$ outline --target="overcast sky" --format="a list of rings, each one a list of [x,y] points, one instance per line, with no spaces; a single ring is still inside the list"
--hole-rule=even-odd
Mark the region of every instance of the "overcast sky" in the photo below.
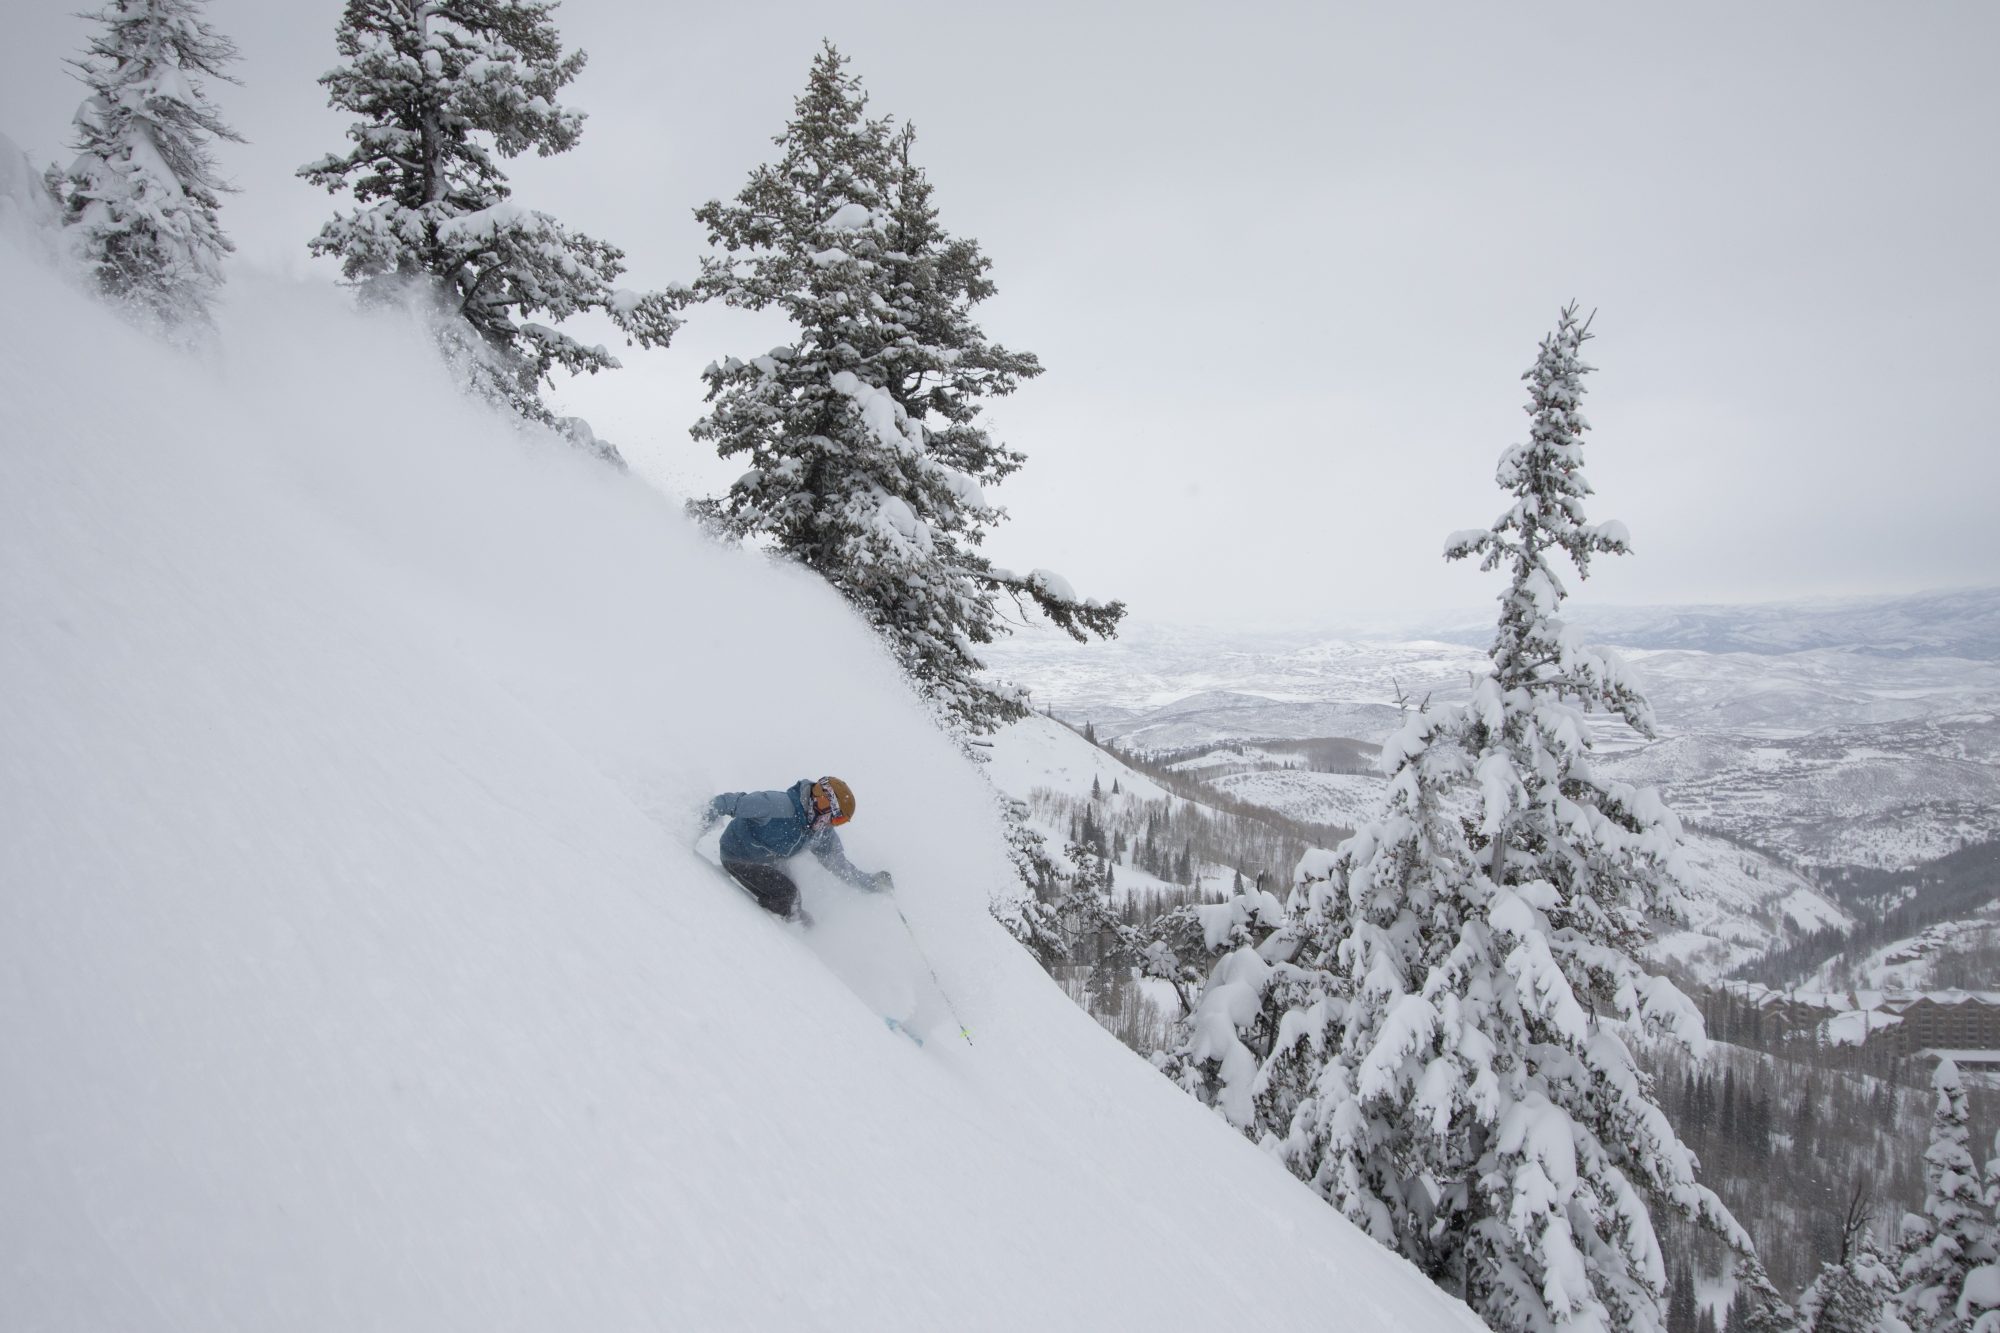
[[[634,287],[692,277],[704,244],[690,209],[738,188],[781,129],[823,35],[849,54],[876,111],[914,122],[946,227],[981,241],[1000,289],[981,322],[999,342],[1039,354],[1048,372],[988,416],[1029,465],[998,492],[1015,516],[988,545],[999,563],[1061,571],[1086,595],[1123,598],[1145,619],[1277,625],[1482,602],[1493,579],[1439,558],[1449,531],[1489,523],[1505,503],[1491,480],[1499,451],[1525,434],[1521,373],[1565,300],[1596,309],[1587,470],[1598,491],[1591,517],[1625,519],[1637,553],[1601,565],[1583,594],[1596,602],[1733,601],[2000,583],[2000,259],[1999,5],[1989,4],[1545,4],[660,4],[655,0],[567,0],[557,15],[566,41],[591,57],[565,99],[590,117],[576,152],[512,165],[518,199],[627,250]],[[334,201],[291,176],[299,164],[345,145],[315,77],[333,63],[334,0],[213,0],[210,19],[243,47],[242,87],[214,91],[248,144],[221,151],[240,192],[222,214],[246,264],[332,280],[303,250]],[[736,313],[698,309],[674,345],[560,396],[677,494],[720,489],[738,472],[688,440],[707,360],[768,350],[783,327]],[[85,41],[79,0],[10,0],[0,58],[0,129],[39,161],[62,158],[78,93],[61,62]]]

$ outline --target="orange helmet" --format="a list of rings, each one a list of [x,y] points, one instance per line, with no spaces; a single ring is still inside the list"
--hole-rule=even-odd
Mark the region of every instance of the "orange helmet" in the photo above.
[[[828,776],[820,779],[813,783],[811,790],[811,800],[815,815],[824,817],[829,824],[836,825],[843,824],[852,818],[855,807],[853,794],[849,786],[840,779]]]

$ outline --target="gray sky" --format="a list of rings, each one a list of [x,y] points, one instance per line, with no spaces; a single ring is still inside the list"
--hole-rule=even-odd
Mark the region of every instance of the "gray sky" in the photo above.
[[[988,416],[1030,463],[998,492],[1015,516],[988,546],[1001,564],[1056,568],[1086,595],[1124,598],[1148,620],[1283,624],[1484,601],[1493,581],[1438,555],[1449,531],[1489,523],[1505,503],[1491,479],[1500,449],[1524,435],[1520,373],[1566,299],[1597,308],[1588,471],[1599,492],[1591,516],[1628,521],[1637,554],[1601,565],[1586,594],[1602,602],[1731,601],[2000,583],[2000,450],[1993,399],[2000,353],[1995,164],[2000,158],[2000,7],[1989,3],[1548,5],[822,4],[661,5],[651,0],[566,0],[558,23],[591,62],[565,99],[591,117],[576,152],[512,164],[518,199],[625,248],[635,287],[693,276],[703,240],[690,208],[737,189],[782,127],[820,37],[831,36],[865,80],[874,110],[914,122],[946,227],[982,242],[1001,292],[982,309],[988,334],[1041,356],[1048,372]],[[334,204],[290,172],[345,142],[314,78],[333,63],[334,0],[213,0],[209,16],[243,47],[242,86],[215,92],[249,145],[222,150],[239,187],[223,217],[246,262],[331,278],[303,247]],[[767,350],[783,328],[736,312],[697,310],[673,347],[561,395],[649,473],[682,492],[722,487],[737,471],[686,439],[708,359]],[[79,91],[62,66],[89,31],[72,0],[12,0],[0,49],[0,128],[39,161],[61,156]]]

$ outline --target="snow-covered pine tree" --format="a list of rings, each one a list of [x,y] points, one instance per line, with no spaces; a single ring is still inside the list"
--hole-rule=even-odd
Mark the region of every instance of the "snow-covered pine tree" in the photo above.
[[[1042,570],[1023,576],[993,566],[978,549],[987,530],[1005,516],[984,491],[1021,467],[1023,456],[997,443],[977,421],[983,398],[1008,394],[1042,369],[1034,357],[988,342],[970,314],[993,290],[979,246],[942,230],[925,175],[911,160],[912,133],[869,117],[861,82],[830,43],[820,53],[778,145],[778,161],[758,167],[733,202],[712,201],[696,212],[722,253],[705,260],[700,293],[736,307],[783,310],[797,329],[794,341],[748,360],[731,357],[705,370],[710,411],[692,431],[725,458],[744,456],[752,468],[723,495],[693,506],[714,530],[767,543],[828,579],[884,637],[901,664],[960,737],[982,734],[1026,711],[1019,699],[980,682],[977,648],[1003,630],[997,599],[1032,602],[1075,638],[1113,634],[1124,607],[1079,599],[1061,578]]]
[[[1204,957],[1211,960],[1198,998],[1180,1027],[1176,1049],[1161,1065],[1170,1078],[1220,1114],[1255,1143],[1275,1148],[1287,1133],[1298,1108],[1306,1099],[1347,1013],[1345,990],[1332,966],[1339,931],[1336,917],[1296,909],[1330,873],[1330,854],[1309,851],[1297,867],[1291,907],[1261,888],[1252,888],[1218,904],[1176,909],[1199,925],[1200,953],[1183,944],[1177,961]]]
[[[1992,1154],[1984,1165],[1981,1198],[1993,1227],[1988,1233],[1992,1255],[1969,1270],[1961,1293],[1959,1314],[1970,1321],[1970,1333],[2000,1333],[2000,1132],[1995,1132]]]
[[[339,257],[344,275],[372,299],[417,299],[426,304],[442,347],[473,388],[538,422],[561,426],[540,396],[553,368],[592,373],[619,365],[611,353],[548,326],[586,310],[601,310],[639,346],[664,346],[676,328],[685,293],[619,290],[624,253],[604,241],[569,231],[548,214],[516,205],[495,156],[554,155],[575,146],[584,116],[557,103],[558,92],[583,68],[584,52],[564,54],[551,15],[555,0],[348,0],[336,36],[343,63],[321,77],[331,105],[361,117],[346,132],[354,148],[307,164],[298,174],[332,193],[351,191],[357,208],[336,214],[310,243],[312,253]]]
[[[1869,1238],[1868,1184],[1864,1178],[1855,1182],[1841,1227],[1839,1252],[1834,1260],[1825,1264],[1800,1297],[1794,1333],[1909,1333],[1906,1327],[1887,1310],[1897,1293],[1897,1278]]]
[[[1292,1124],[1285,1150],[1293,1168],[1372,1235],[1399,1250],[1499,1330],[1656,1329],[1664,1325],[1667,1276],[1648,1207],[1663,1205],[1718,1236],[1737,1253],[1752,1284],[1773,1300],[1746,1235],[1695,1173],[1695,1161],[1660,1111],[1624,1037],[1629,1030],[1695,1043],[1703,1038],[1698,1011],[1670,982],[1646,975],[1635,958],[1652,918],[1678,910],[1679,823],[1654,792],[1604,780],[1592,772],[1589,713],[1605,713],[1651,735],[1651,711],[1616,659],[1588,650],[1557,616],[1566,589],[1550,561],[1566,554],[1585,577],[1592,556],[1627,550],[1622,526],[1586,522],[1581,458],[1584,320],[1569,306],[1528,372],[1530,439],[1503,454],[1497,480],[1514,500],[1492,528],[1454,535],[1445,554],[1508,572],[1488,675],[1467,704],[1417,713],[1382,755],[1391,782],[1381,812],[1340,849],[1322,910],[1346,923],[1339,959],[1352,992],[1345,1029]]]
[[[1390,781],[1379,812],[1335,852],[1328,874],[1305,881],[1288,906],[1298,919],[1320,922],[1348,998],[1346,1021],[1287,1133],[1286,1157],[1295,1170],[1380,1243],[1400,1250],[1437,1278],[1464,1263],[1471,1198],[1433,1199],[1433,1185],[1462,1189],[1501,1105],[1490,1068],[1492,1040],[1481,1029],[1520,1020],[1512,1008],[1487,1016],[1475,1004],[1506,1005],[1504,988],[1466,1005],[1459,996],[1468,960],[1460,941],[1477,860],[1454,800],[1474,770],[1461,711],[1420,711],[1384,746],[1379,762]],[[1483,1115],[1480,1124],[1454,1124],[1467,1117],[1462,1102]],[[1464,1046],[1457,1068],[1445,1057]],[[1413,1047],[1398,1059],[1397,1042]]]
[[[1879,1255],[1871,1250],[1862,1250],[1841,1263],[1827,1263],[1799,1299],[1797,1333],[1887,1333],[1882,1323],[1885,1309],[1895,1294],[1895,1277]]]
[[[91,17],[103,26],[74,65],[91,92],[75,116],[78,155],[57,185],[78,256],[106,294],[168,327],[205,325],[221,277],[220,261],[233,247],[218,222],[219,194],[225,190],[209,145],[215,138],[241,142],[203,91],[203,77],[235,82],[224,70],[237,58],[236,46],[202,20],[204,0],[111,0]]]
[[[1930,1139],[1923,1161],[1926,1191],[1922,1214],[1907,1214],[1903,1222],[1896,1304],[1900,1316],[1914,1333],[1960,1333],[1971,1328],[1979,1313],[1966,1303],[1968,1272],[1997,1260],[1994,1221],[1969,1150],[1968,1103],[1955,1064],[1942,1059],[1931,1082],[1936,1095]],[[1970,1295],[1984,1298],[1983,1285]]]

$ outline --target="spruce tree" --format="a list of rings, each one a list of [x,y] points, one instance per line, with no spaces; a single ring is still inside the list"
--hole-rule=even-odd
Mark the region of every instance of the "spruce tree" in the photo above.
[[[75,116],[78,155],[56,186],[80,258],[105,294],[169,327],[207,324],[223,256],[234,248],[218,222],[219,195],[226,190],[209,147],[215,138],[241,142],[204,93],[203,78],[231,79],[224,69],[238,57],[235,45],[202,20],[203,0],[109,0],[92,18],[103,26],[74,65],[91,92]]]
[[[1357,1224],[1410,1259],[1498,1330],[1660,1327],[1668,1279],[1648,1206],[1665,1207],[1725,1241],[1760,1294],[1774,1300],[1745,1234],[1695,1172],[1695,1162],[1662,1113],[1622,1034],[1626,1029],[1690,1043],[1702,1040],[1699,1012],[1670,982],[1645,975],[1636,958],[1652,920],[1679,911],[1679,823],[1653,791],[1604,780],[1592,772],[1590,714],[1611,714],[1645,736],[1654,732],[1647,703],[1614,658],[1588,650],[1557,616],[1567,591],[1552,561],[1565,554],[1583,577],[1593,556],[1627,550],[1622,526],[1586,522],[1581,464],[1584,323],[1569,306],[1528,370],[1530,437],[1503,454],[1496,479],[1512,501],[1492,527],[1453,536],[1445,554],[1507,573],[1488,674],[1466,704],[1418,713],[1382,753],[1390,787],[1379,815],[1340,848],[1329,884],[1294,910],[1315,911],[1345,931],[1337,949],[1349,994],[1347,1023],[1284,1145],[1290,1164]]]
[[[1882,1327],[1882,1316],[1895,1291],[1895,1278],[1879,1255],[1863,1247],[1843,1262],[1827,1263],[1799,1299],[1797,1333],[1877,1333]]]
[[[563,153],[578,142],[584,117],[556,100],[585,64],[584,52],[564,53],[551,17],[554,0],[348,0],[336,36],[343,63],[321,77],[331,105],[360,117],[346,132],[354,147],[301,167],[299,175],[333,193],[351,191],[356,208],[336,214],[310,243],[312,253],[340,258],[343,273],[369,299],[401,299],[412,290],[429,308],[440,343],[473,388],[538,422],[557,424],[540,395],[554,368],[590,374],[619,365],[611,353],[548,326],[584,311],[599,310],[639,346],[664,346],[678,325],[679,292],[639,293],[618,289],[624,253],[603,241],[570,231],[548,214],[519,206],[495,157]]]
[[[1950,1060],[1942,1060],[1933,1075],[1934,1110],[1929,1143],[1924,1156],[1925,1199],[1922,1213],[1905,1216],[1898,1274],[1897,1311],[1914,1333],[1959,1333],[1972,1327],[1978,1312],[1966,1302],[1968,1272],[1997,1260],[1991,1202],[1985,1199],[1969,1148],[1967,1099],[1955,1066]],[[1971,1293],[1984,1298],[1984,1289]]]
[[[998,599],[1033,604],[1077,639],[1113,633],[1124,606],[1083,600],[1047,570],[1022,575],[994,567],[978,549],[988,529],[1005,516],[986,491],[1022,466],[1023,456],[997,443],[977,420],[985,398],[1006,395],[1042,369],[1034,357],[987,341],[971,310],[994,291],[980,247],[941,228],[927,179],[912,157],[913,133],[869,116],[861,83],[830,43],[816,59],[773,163],[758,167],[733,202],[713,201],[696,211],[720,253],[705,260],[699,292],[735,307],[782,310],[794,324],[794,339],[759,356],[726,359],[705,370],[710,411],[692,430],[725,458],[743,457],[751,468],[723,496],[696,503],[695,511],[718,532],[765,542],[826,578],[883,635],[900,663],[961,737],[982,734],[1026,711],[1019,699],[979,682],[977,649],[1004,629]]]
[[[1170,1078],[1220,1114],[1253,1142],[1270,1145],[1281,1139],[1320,1066],[1331,1032],[1337,1031],[1345,1012],[1337,978],[1327,970],[1318,939],[1265,890],[1250,890],[1221,903],[1177,909],[1199,927],[1200,953],[1184,944],[1178,952],[1183,959],[1210,959],[1200,994],[1180,1027],[1176,1049],[1162,1065]],[[1299,874],[1310,875],[1317,866],[1308,858]]]
[[[1794,1333],[1898,1333],[1909,1333],[1888,1311],[1897,1294],[1897,1278],[1869,1238],[1869,1184],[1865,1177],[1855,1180],[1840,1226],[1838,1252],[1833,1261],[1825,1263],[1800,1297]]]

